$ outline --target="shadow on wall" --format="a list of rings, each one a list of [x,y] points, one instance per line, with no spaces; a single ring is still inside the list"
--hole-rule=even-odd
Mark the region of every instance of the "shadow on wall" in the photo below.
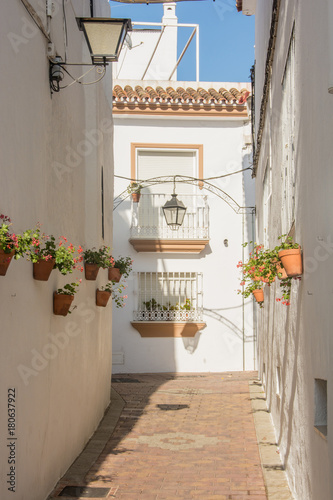
[[[221,314],[222,313],[218,312],[224,309],[210,309],[204,308],[204,315],[208,316],[218,321],[228,328],[228,332],[235,336],[240,340],[243,341],[243,333],[242,329],[233,322]],[[245,336],[245,342],[253,342],[253,336]],[[242,305],[232,308],[228,309],[242,308]]]

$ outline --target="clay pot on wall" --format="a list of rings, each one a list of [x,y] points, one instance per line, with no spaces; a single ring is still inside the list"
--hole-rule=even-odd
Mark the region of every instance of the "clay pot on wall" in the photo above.
[[[122,275],[121,274],[119,269],[118,268],[110,267],[108,270],[108,279],[109,281],[113,281],[118,283],[120,280]]]
[[[257,302],[263,302],[264,300],[264,294],[263,289],[255,289],[257,290],[253,290],[253,292],[252,292]]]
[[[103,291],[98,289],[96,291],[96,305],[102,307],[106,307],[111,295],[111,292],[107,291]]]
[[[47,260],[43,259],[39,259],[37,263],[33,263],[33,278],[36,280],[42,281],[46,281],[48,280],[52,270],[53,270],[55,262],[55,259],[51,259]]]
[[[85,272],[85,279],[88,280],[96,280],[99,270],[99,266],[96,264],[92,264],[86,263],[84,264]]]
[[[284,250],[279,251],[278,256],[281,261],[286,272],[288,277],[293,277],[301,275],[303,273],[302,260],[301,252],[301,248],[294,249],[290,249]]]
[[[11,261],[15,253],[15,250],[13,250],[9,253],[6,253],[2,250],[0,250],[0,276],[5,276]]]
[[[68,313],[71,305],[74,299],[74,295],[60,294],[54,292],[53,297],[53,311],[55,315],[59,315],[66,316]]]
[[[133,193],[131,194],[133,202],[136,203],[138,203],[140,199],[141,193],[139,192],[137,193]]]

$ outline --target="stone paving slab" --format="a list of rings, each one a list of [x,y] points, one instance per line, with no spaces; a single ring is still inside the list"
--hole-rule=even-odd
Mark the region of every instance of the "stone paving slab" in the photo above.
[[[274,441],[271,422],[261,420],[262,389],[256,380],[257,372],[232,372],[216,374],[145,374],[117,375],[114,383],[111,406],[98,430],[82,453],[59,483],[49,499],[66,499],[58,495],[66,485],[111,488],[107,497],[119,500],[189,500],[193,499],[210,500],[291,500],[291,496],[275,496],[289,493],[283,471],[277,467],[277,453],[271,458],[265,455],[265,446],[260,457],[255,422],[259,425],[258,442]]]

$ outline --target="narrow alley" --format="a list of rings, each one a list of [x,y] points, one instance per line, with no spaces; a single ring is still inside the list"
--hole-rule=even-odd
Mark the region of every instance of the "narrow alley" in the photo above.
[[[111,498],[127,500],[188,500],[193,499],[214,500],[289,500],[293,499],[287,485],[275,440],[274,432],[265,404],[265,395],[255,372],[229,372],[216,374],[122,374],[113,376],[111,405],[99,427],[85,449],[58,484],[50,499],[97,498]]]

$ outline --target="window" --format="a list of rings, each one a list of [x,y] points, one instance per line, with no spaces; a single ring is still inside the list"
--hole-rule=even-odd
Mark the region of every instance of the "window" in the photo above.
[[[291,38],[285,70],[282,83],[282,104],[281,111],[282,115],[281,119],[282,127],[282,173],[283,185],[282,208],[282,233],[288,233],[294,220],[295,200],[295,177],[296,173],[295,166],[295,91],[294,81],[295,61],[295,38],[293,32]]]
[[[131,177],[144,180],[162,176],[168,176],[179,175],[197,178],[203,178],[203,145],[145,144],[132,143],[131,148]],[[157,184],[149,188],[149,192],[160,193],[171,193],[173,189],[173,183],[168,184]],[[178,183],[177,188],[179,194],[191,194],[196,191],[193,185],[181,183],[181,187]]]
[[[138,281],[137,304],[137,308],[134,314],[134,321],[201,321],[203,316],[202,293],[202,274],[194,272],[137,272]]]
[[[314,418],[314,426],[319,432],[325,436],[327,436],[327,380],[319,379],[315,379],[314,396],[314,409],[315,413]]]

